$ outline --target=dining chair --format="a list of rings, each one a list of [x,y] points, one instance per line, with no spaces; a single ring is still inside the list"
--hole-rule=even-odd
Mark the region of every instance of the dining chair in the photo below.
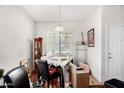
[[[29,59],[24,59],[20,61],[20,65],[26,66],[25,67],[29,77],[31,76],[31,72],[29,64]]]
[[[37,72],[39,72],[38,77],[40,78],[41,76],[41,79],[45,79],[47,82],[47,87],[49,87],[50,83],[51,80],[52,82],[52,88],[53,86],[53,80],[59,78],[60,87],[63,88],[64,88],[64,84],[63,71],[61,67],[50,66],[49,68],[49,66],[47,62],[48,61],[42,61],[44,60],[40,61],[37,62],[39,71]]]

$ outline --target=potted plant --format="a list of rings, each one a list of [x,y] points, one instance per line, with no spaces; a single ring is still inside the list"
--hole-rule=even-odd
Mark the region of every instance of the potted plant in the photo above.
[[[0,69],[0,78],[2,78],[4,73],[4,69]]]

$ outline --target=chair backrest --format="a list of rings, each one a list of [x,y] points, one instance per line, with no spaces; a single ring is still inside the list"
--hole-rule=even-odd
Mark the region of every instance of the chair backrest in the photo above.
[[[7,73],[3,78],[4,78],[4,82],[5,82],[8,88],[29,88],[30,86],[28,75],[26,70],[24,66],[20,66],[18,67],[17,67]]]
[[[39,61],[37,62],[38,66],[38,71],[39,69],[38,73],[39,71],[39,78],[41,75],[42,79],[48,80],[49,78],[49,70],[47,61]]]
[[[29,77],[31,75],[31,71],[29,65],[29,59],[24,59],[20,61],[20,65],[24,65],[28,74]]]

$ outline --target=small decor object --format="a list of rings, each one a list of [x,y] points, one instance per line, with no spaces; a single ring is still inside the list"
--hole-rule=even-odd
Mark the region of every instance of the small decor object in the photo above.
[[[88,42],[88,47],[94,47],[94,28],[92,29],[87,32]]]
[[[2,78],[4,73],[4,69],[0,69],[0,78]]]
[[[83,34],[83,32],[81,32],[82,41],[82,45],[85,45]]]

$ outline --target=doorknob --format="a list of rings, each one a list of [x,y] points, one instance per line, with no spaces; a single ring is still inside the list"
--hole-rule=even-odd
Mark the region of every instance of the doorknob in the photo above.
[[[110,55],[111,55],[111,52],[107,53]]]
[[[113,57],[108,57],[110,59]]]

